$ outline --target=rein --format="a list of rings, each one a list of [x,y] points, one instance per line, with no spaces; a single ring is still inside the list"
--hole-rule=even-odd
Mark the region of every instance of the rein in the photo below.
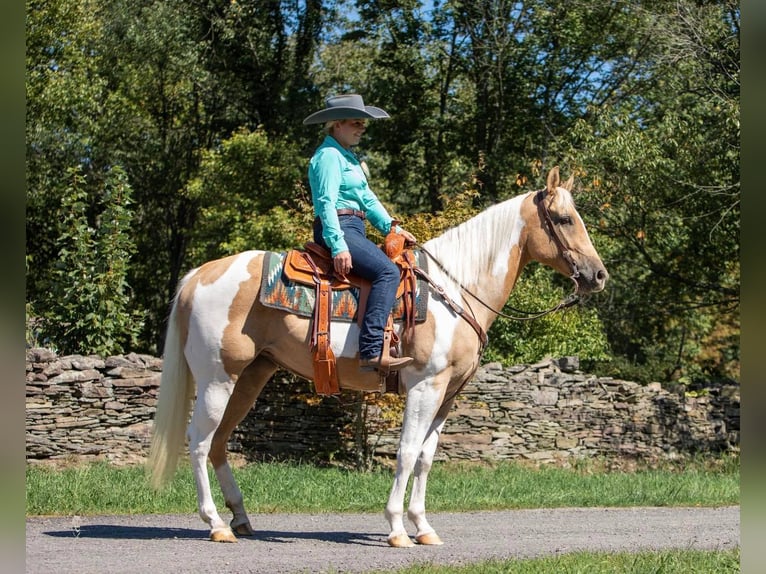
[[[501,317],[512,320],[523,321],[533,320],[560,310],[573,306],[579,302],[579,295],[573,292],[553,307],[542,311],[527,311],[518,309],[511,307],[514,312],[523,314],[528,316],[517,316],[508,314],[491,306],[453,277],[440,261],[433,256],[429,251],[420,244],[414,244],[425,253],[451,280],[455,282],[462,291],[471,297],[491,312]],[[414,270],[419,274],[434,287],[441,296],[447,300],[450,307],[456,304],[448,298],[442,287],[434,283],[432,279],[425,274],[419,267]]]
[[[466,321],[476,332],[479,337],[480,341],[479,355],[481,355],[488,342],[488,336],[484,330],[472,314],[467,314],[464,309],[448,296],[443,287],[435,283],[431,277],[420,267],[416,267],[412,270],[423,279],[427,281],[437,292],[448,306],[458,315]],[[434,258],[430,253],[421,246],[420,247],[439,267],[443,269],[441,263]]]

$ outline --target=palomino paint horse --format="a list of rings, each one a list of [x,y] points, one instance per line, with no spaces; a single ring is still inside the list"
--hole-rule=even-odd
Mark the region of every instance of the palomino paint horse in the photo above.
[[[265,251],[249,251],[207,263],[187,274],[180,283],[169,320],[158,404],[148,464],[156,486],[172,476],[184,442],[189,410],[193,401],[193,411],[188,429],[189,447],[201,519],[210,526],[210,538],[215,541],[236,541],[235,534],[253,535],[240,491],[227,460],[226,445],[232,431],[245,416],[274,372],[281,367],[305,378],[312,379],[312,358],[307,344],[311,331],[310,319],[261,305],[258,295]],[[489,308],[503,308],[525,264],[534,259],[574,279],[579,293],[602,291],[608,275],[569,194],[574,178],[561,185],[557,167],[548,174],[547,190],[524,194],[498,204],[422,245],[443,267],[432,265],[429,274],[449,298],[465,307],[485,332],[497,315]],[[441,540],[427,520],[425,510],[426,483],[441,431],[459,389],[469,380],[480,364],[481,342],[476,330],[445,304],[440,294],[430,291],[427,319],[417,324],[413,335],[402,351],[416,361],[400,373],[406,396],[395,478],[384,513],[390,525],[389,544],[396,547],[413,546],[404,524],[404,495],[410,476],[415,473],[407,515],[416,528],[415,540],[421,544],[441,544]],[[380,388],[377,374],[358,371],[357,323],[332,323],[331,338],[342,388],[376,391]],[[205,461],[209,456],[227,506],[234,514],[228,525],[216,511]],[[478,306],[473,299],[462,296],[468,290],[488,306]]]

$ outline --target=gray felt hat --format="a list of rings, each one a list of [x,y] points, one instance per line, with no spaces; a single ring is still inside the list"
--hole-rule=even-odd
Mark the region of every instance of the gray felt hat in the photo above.
[[[380,108],[372,106],[365,106],[361,95],[353,94],[346,94],[327,98],[325,102],[326,106],[323,110],[313,113],[303,120],[304,125],[324,123],[331,120],[352,119],[379,119],[390,118],[389,114]]]

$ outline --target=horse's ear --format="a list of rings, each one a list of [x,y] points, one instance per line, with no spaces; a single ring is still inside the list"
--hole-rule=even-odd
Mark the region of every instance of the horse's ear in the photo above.
[[[560,182],[559,166],[554,166],[549,172],[547,179],[547,189],[548,193],[553,194],[559,186]]]
[[[561,186],[571,192],[573,188],[574,180],[574,175],[570,175],[569,179]]]

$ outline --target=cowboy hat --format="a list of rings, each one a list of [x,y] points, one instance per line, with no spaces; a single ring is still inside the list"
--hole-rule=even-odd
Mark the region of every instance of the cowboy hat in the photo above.
[[[389,114],[380,108],[372,106],[365,106],[361,95],[353,94],[347,94],[338,96],[330,97],[325,100],[326,108],[310,115],[302,121],[304,125],[324,123],[331,120],[352,119],[377,119],[390,118]]]

